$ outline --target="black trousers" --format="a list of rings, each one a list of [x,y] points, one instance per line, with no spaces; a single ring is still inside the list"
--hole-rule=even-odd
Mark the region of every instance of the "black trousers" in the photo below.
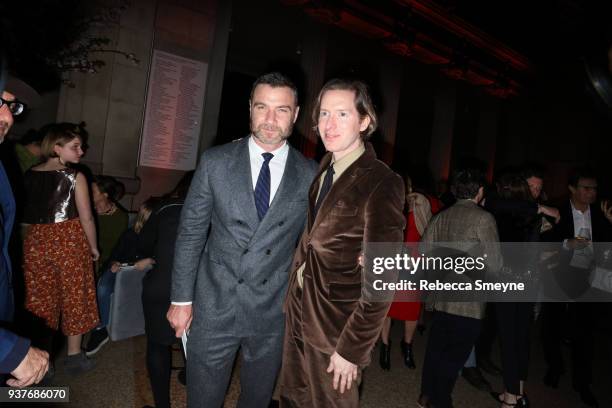
[[[495,306],[498,328],[501,344],[501,353],[504,383],[507,391],[516,395],[520,395],[520,380],[526,381],[527,377],[530,345],[529,336],[533,310],[533,303],[497,303]]]
[[[442,312],[435,312],[434,314],[424,362],[421,390],[421,394],[427,397],[436,408],[452,408],[452,399],[451,395],[460,370],[464,365],[479,334],[482,322],[478,319],[453,315]]]
[[[482,321],[482,326],[481,331],[476,343],[475,348],[476,356],[478,361],[482,358],[490,359],[492,354],[492,349],[496,339],[498,332],[497,318],[495,310],[496,303],[487,303],[485,317]]]
[[[562,357],[561,344],[564,337],[568,338],[571,342],[571,361],[573,386],[579,389],[591,384],[592,380],[593,340],[594,319],[598,312],[598,303],[543,303],[541,312],[542,318],[541,334],[544,354],[548,369],[551,373],[560,375],[564,370],[565,365]]]
[[[147,342],[146,360],[151,386],[156,408],[170,408],[170,383],[171,375],[172,353],[171,346],[158,343],[148,337]]]

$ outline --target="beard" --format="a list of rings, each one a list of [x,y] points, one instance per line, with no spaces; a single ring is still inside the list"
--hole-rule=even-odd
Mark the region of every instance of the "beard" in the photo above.
[[[293,127],[293,123],[290,123],[286,130],[281,127],[264,124],[261,124],[252,130],[254,137],[264,144],[276,144],[280,143],[285,140],[291,135]],[[271,131],[276,133],[276,135],[271,136],[266,133]]]

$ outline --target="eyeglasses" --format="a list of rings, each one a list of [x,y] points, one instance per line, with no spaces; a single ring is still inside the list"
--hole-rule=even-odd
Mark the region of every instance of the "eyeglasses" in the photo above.
[[[17,100],[13,100],[11,101],[4,99],[0,97],[0,108],[5,105],[6,105],[13,116],[17,116],[21,114],[25,110],[26,104]]]

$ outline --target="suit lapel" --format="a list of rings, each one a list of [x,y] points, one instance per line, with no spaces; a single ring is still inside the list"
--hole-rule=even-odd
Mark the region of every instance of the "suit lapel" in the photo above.
[[[281,182],[270,205],[268,212],[264,218],[264,222],[269,218],[267,214],[276,215],[281,210],[283,209],[283,204],[295,197],[295,191],[294,186],[299,185],[300,175],[297,168],[295,156],[295,152],[290,145],[289,148],[287,159],[281,180]]]
[[[260,231],[267,231],[269,226],[275,223],[286,214],[286,206],[287,202],[295,199],[295,186],[300,184],[300,180],[302,176],[299,171],[297,165],[297,160],[295,156],[296,152],[290,145],[289,147],[288,156],[279,186],[273,198],[265,217],[260,221],[256,227],[255,232],[251,238],[251,241],[255,240]],[[254,200],[253,198],[253,209],[254,207]]]
[[[320,179],[322,175],[327,169],[330,163],[332,158],[332,154],[328,153],[322,158],[319,169],[310,187],[309,192],[308,222],[308,229],[311,230],[313,226],[314,222],[314,210],[319,189],[320,183]]]
[[[228,163],[230,163],[228,175],[230,175],[228,182],[230,186],[229,193],[232,197],[236,205],[245,217],[247,223],[253,230],[257,229],[259,222],[254,200],[253,188],[248,145],[249,136],[235,143],[239,143],[235,154],[227,154]]]
[[[368,144],[364,153],[350,166],[342,174],[334,183],[328,194],[323,201],[312,226],[311,231],[317,228],[318,226],[331,210],[341,199],[355,184],[362,176],[368,172],[371,167],[371,162],[374,157],[375,160],[375,154],[372,148]],[[312,204],[311,210],[314,211],[314,201],[311,200]],[[315,201],[318,189],[317,185],[317,191],[314,191]]]

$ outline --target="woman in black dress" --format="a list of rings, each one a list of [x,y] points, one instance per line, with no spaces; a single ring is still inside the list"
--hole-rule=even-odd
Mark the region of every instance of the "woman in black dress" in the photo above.
[[[170,303],[171,277],[174,254],[174,246],[176,239],[181,210],[194,172],[188,172],[181,180],[175,189],[163,198],[161,202],[145,224],[141,232],[140,253],[155,260],[155,266],[143,277],[143,287],[142,298],[145,321],[145,332],[147,339],[147,347],[146,360],[155,403],[157,408],[169,408],[170,404],[171,346],[176,340],[174,333],[167,320],[166,316]]]
[[[532,197],[526,180],[518,174],[509,173],[501,176],[497,183],[497,194],[487,198],[485,206],[494,216],[497,224],[500,242],[505,243],[502,247],[505,269],[518,279],[530,279],[530,275],[535,274],[539,255],[537,244],[528,244],[539,241],[543,215],[558,218],[558,212],[553,208],[538,204]],[[529,404],[524,392],[524,383],[527,377],[530,344],[529,336],[533,310],[533,302],[500,302],[495,304],[495,310],[501,345],[502,371],[505,388],[504,394],[493,393],[493,397],[505,408],[516,406],[526,408]]]

